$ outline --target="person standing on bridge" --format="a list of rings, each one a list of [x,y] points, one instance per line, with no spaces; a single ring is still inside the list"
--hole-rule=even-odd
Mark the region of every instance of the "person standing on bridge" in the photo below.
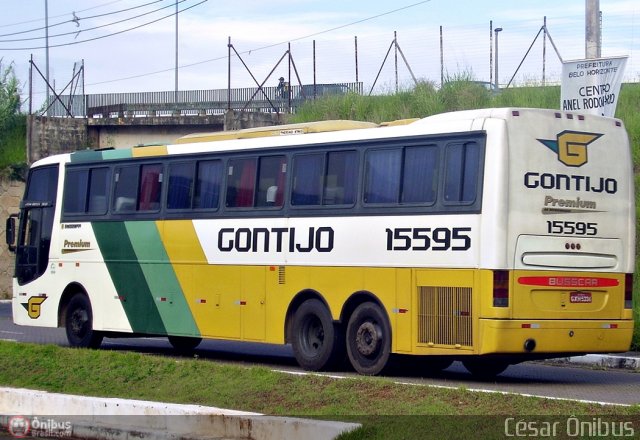
[[[288,99],[289,95],[289,83],[285,81],[284,77],[280,77],[279,82],[277,88],[277,96],[278,96],[283,99]]]

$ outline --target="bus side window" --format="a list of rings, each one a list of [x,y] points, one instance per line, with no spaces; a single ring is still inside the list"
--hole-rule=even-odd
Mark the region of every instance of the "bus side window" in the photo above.
[[[294,206],[311,206],[320,204],[322,190],[324,154],[305,154],[295,156],[293,162],[293,186],[291,194],[291,204]]]
[[[241,207],[252,207],[254,202],[254,196],[256,173],[256,158],[248,159],[233,159],[229,161],[227,179],[226,207],[232,208]]]
[[[162,164],[152,164],[150,165],[142,165],[140,173],[140,185],[138,197],[139,203],[137,208],[141,211],[158,211],[160,207],[161,188],[162,178]]]
[[[452,203],[469,204],[474,202],[476,198],[479,171],[480,151],[478,144],[474,142],[447,144],[445,156],[445,168],[444,203]]]
[[[115,180],[114,201],[113,208],[116,213],[131,212],[135,211],[137,203],[139,166],[124,166],[116,169]]]
[[[89,192],[87,213],[94,214],[105,214],[107,210],[110,178],[110,168],[96,168],[90,170],[89,187]]]
[[[108,203],[110,172],[109,168],[103,167],[98,168],[82,169],[74,169],[67,171],[65,182],[64,194],[63,211],[66,214],[106,214]]]
[[[368,151],[366,155],[365,168],[365,184],[364,203],[397,203],[399,197],[401,177],[402,153],[402,149],[397,148],[395,149],[385,149]]]
[[[168,176],[169,174],[168,183],[167,209],[173,210],[178,209],[190,209],[192,206],[192,201],[194,178],[194,172],[195,162],[183,162],[181,163],[173,163],[169,165]]]
[[[434,145],[410,147],[405,148],[401,201],[403,203],[418,203],[433,204],[436,200],[438,172],[438,147]]]
[[[335,151],[326,153],[298,155],[294,157],[293,174],[293,187],[291,197],[291,205],[296,206],[339,205],[355,203],[358,173],[357,155],[356,151]]]
[[[340,151],[336,152],[329,152],[327,159],[327,166],[323,196],[323,205],[338,205],[351,204],[355,203],[355,198],[358,174],[357,159],[357,155],[355,151]]]
[[[73,170],[68,170],[66,174],[65,183],[63,205],[63,212],[66,214],[71,214],[84,213],[86,207],[87,193],[89,170],[85,169],[75,169]]]
[[[286,160],[285,156],[267,156],[260,158],[259,162],[257,195],[256,202],[256,206],[263,207],[269,206],[282,207],[284,200],[284,185],[286,177]]]
[[[197,181],[195,197],[194,208],[211,209],[217,209],[219,205],[219,200],[223,169],[221,160],[211,160],[198,162],[197,173]]]

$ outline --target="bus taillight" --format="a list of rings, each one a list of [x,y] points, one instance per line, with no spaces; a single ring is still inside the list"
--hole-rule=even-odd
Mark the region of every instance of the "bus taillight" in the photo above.
[[[493,307],[509,307],[509,272],[504,270],[494,270],[493,293]]]
[[[633,307],[632,303],[633,303],[632,299],[633,295],[633,274],[626,274],[625,277],[625,309],[630,309]]]

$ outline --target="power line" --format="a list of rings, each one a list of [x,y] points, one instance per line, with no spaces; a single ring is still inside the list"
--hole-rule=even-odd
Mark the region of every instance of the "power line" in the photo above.
[[[148,15],[149,15],[167,8],[174,7],[175,3],[163,7],[127,18],[102,25],[89,28],[76,30],[71,32],[49,35],[49,38],[71,35],[77,35],[82,32],[85,32],[110,26],[128,21]],[[39,40],[46,38],[44,37],[32,37],[30,38],[0,40],[0,43],[24,41]],[[125,10],[119,11],[122,12],[156,3],[164,0],[156,0],[156,1]],[[91,17],[84,18],[80,17],[76,17],[77,21],[96,17],[114,14],[113,12],[108,14],[103,14]],[[187,0],[179,0],[178,3],[181,3]],[[70,21],[58,24],[62,24],[70,22],[75,20],[70,20]]]
[[[294,41],[298,41],[348,27],[388,15],[424,4],[432,0],[424,0],[419,2],[395,9],[362,19],[304,36],[294,38],[289,40],[260,47],[255,49],[251,49],[240,52],[243,55],[258,51],[267,49],[288,43]],[[110,80],[87,84],[91,86],[123,81],[133,79],[174,71],[174,67],[161,70]],[[225,56],[209,59],[196,62],[179,66],[179,69],[186,68],[221,60],[226,59],[226,55]]]
[[[49,30],[51,28],[70,23],[76,23],[78,26],[80,20],[86,20],[99,17],[116,14],[148,6],[149,5],[160,2],[165,0],[156,0],[151,2],[137,6],[125,9],[115,11],[107,13],[100,14],[92,16],[82,17],[77,17],[75,11],[71,12],[74,18],[72,19],[57,23],[48,26]],[[46,27],[41,27],[22,31],[5,34],[0,34],[0,37],[4,37],[24,34],[39,31],[46,29]],[[44,37],[33,37],[33,38],[9,40],[0,40],[2,42],[22,41],[46,38]],[[61,35],[66,35],[64,34],[58,34]],[[77,11],[80,13],[81,11]]]
[[[5,27],[11,27],[29,23],[40,22],[44,19],[40,18],[38,19],[28,20],[26,21],[8,24],[0,25],[0,28]],[[114,0],[114,1],[77,11],[78,12],[85,12],[91,10],[100,8],[124,1],[122,0]],[[49,18],[57,18],[67,16],[71,13],[66,13],[55,16]]]
[[[147,26],[176,15],[176,13],[173,13],[154,20],[123,30],[100,36],[87,39],[53,45],[49,45],[49,48],[64,47],[93,41],[106,38],[124,33]],[[45,49],[47,46],[39,46],[37,47],[9,48],[0,48],[0,50],[12,51],[23,50],[32,50]],[[178,14],[191,9],[208,1],[209,0],[200,0],[202,1],[178,11]]]

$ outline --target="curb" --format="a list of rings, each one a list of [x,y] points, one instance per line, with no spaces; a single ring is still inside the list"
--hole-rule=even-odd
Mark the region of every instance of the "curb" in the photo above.
[[[0,424],[9,431],[16,422],[26,423],[34,429],[48,429],[49,434],[65,434],[73,437],[97,439],[237,439],[268,440],[285,439],[328,440],[361,427],[361,424],[282,417],[266,416],[262,414],[195,405],[181,405],[147,401],[70,395],[23,389],[0,387],[0,415]]]
[[[583,365],[612,369],[640,370],[640,357],[637,356],[614,355],[590,354],[585,355],[561,358],[547,360],[546,362],[553,363],[557,363]]]

